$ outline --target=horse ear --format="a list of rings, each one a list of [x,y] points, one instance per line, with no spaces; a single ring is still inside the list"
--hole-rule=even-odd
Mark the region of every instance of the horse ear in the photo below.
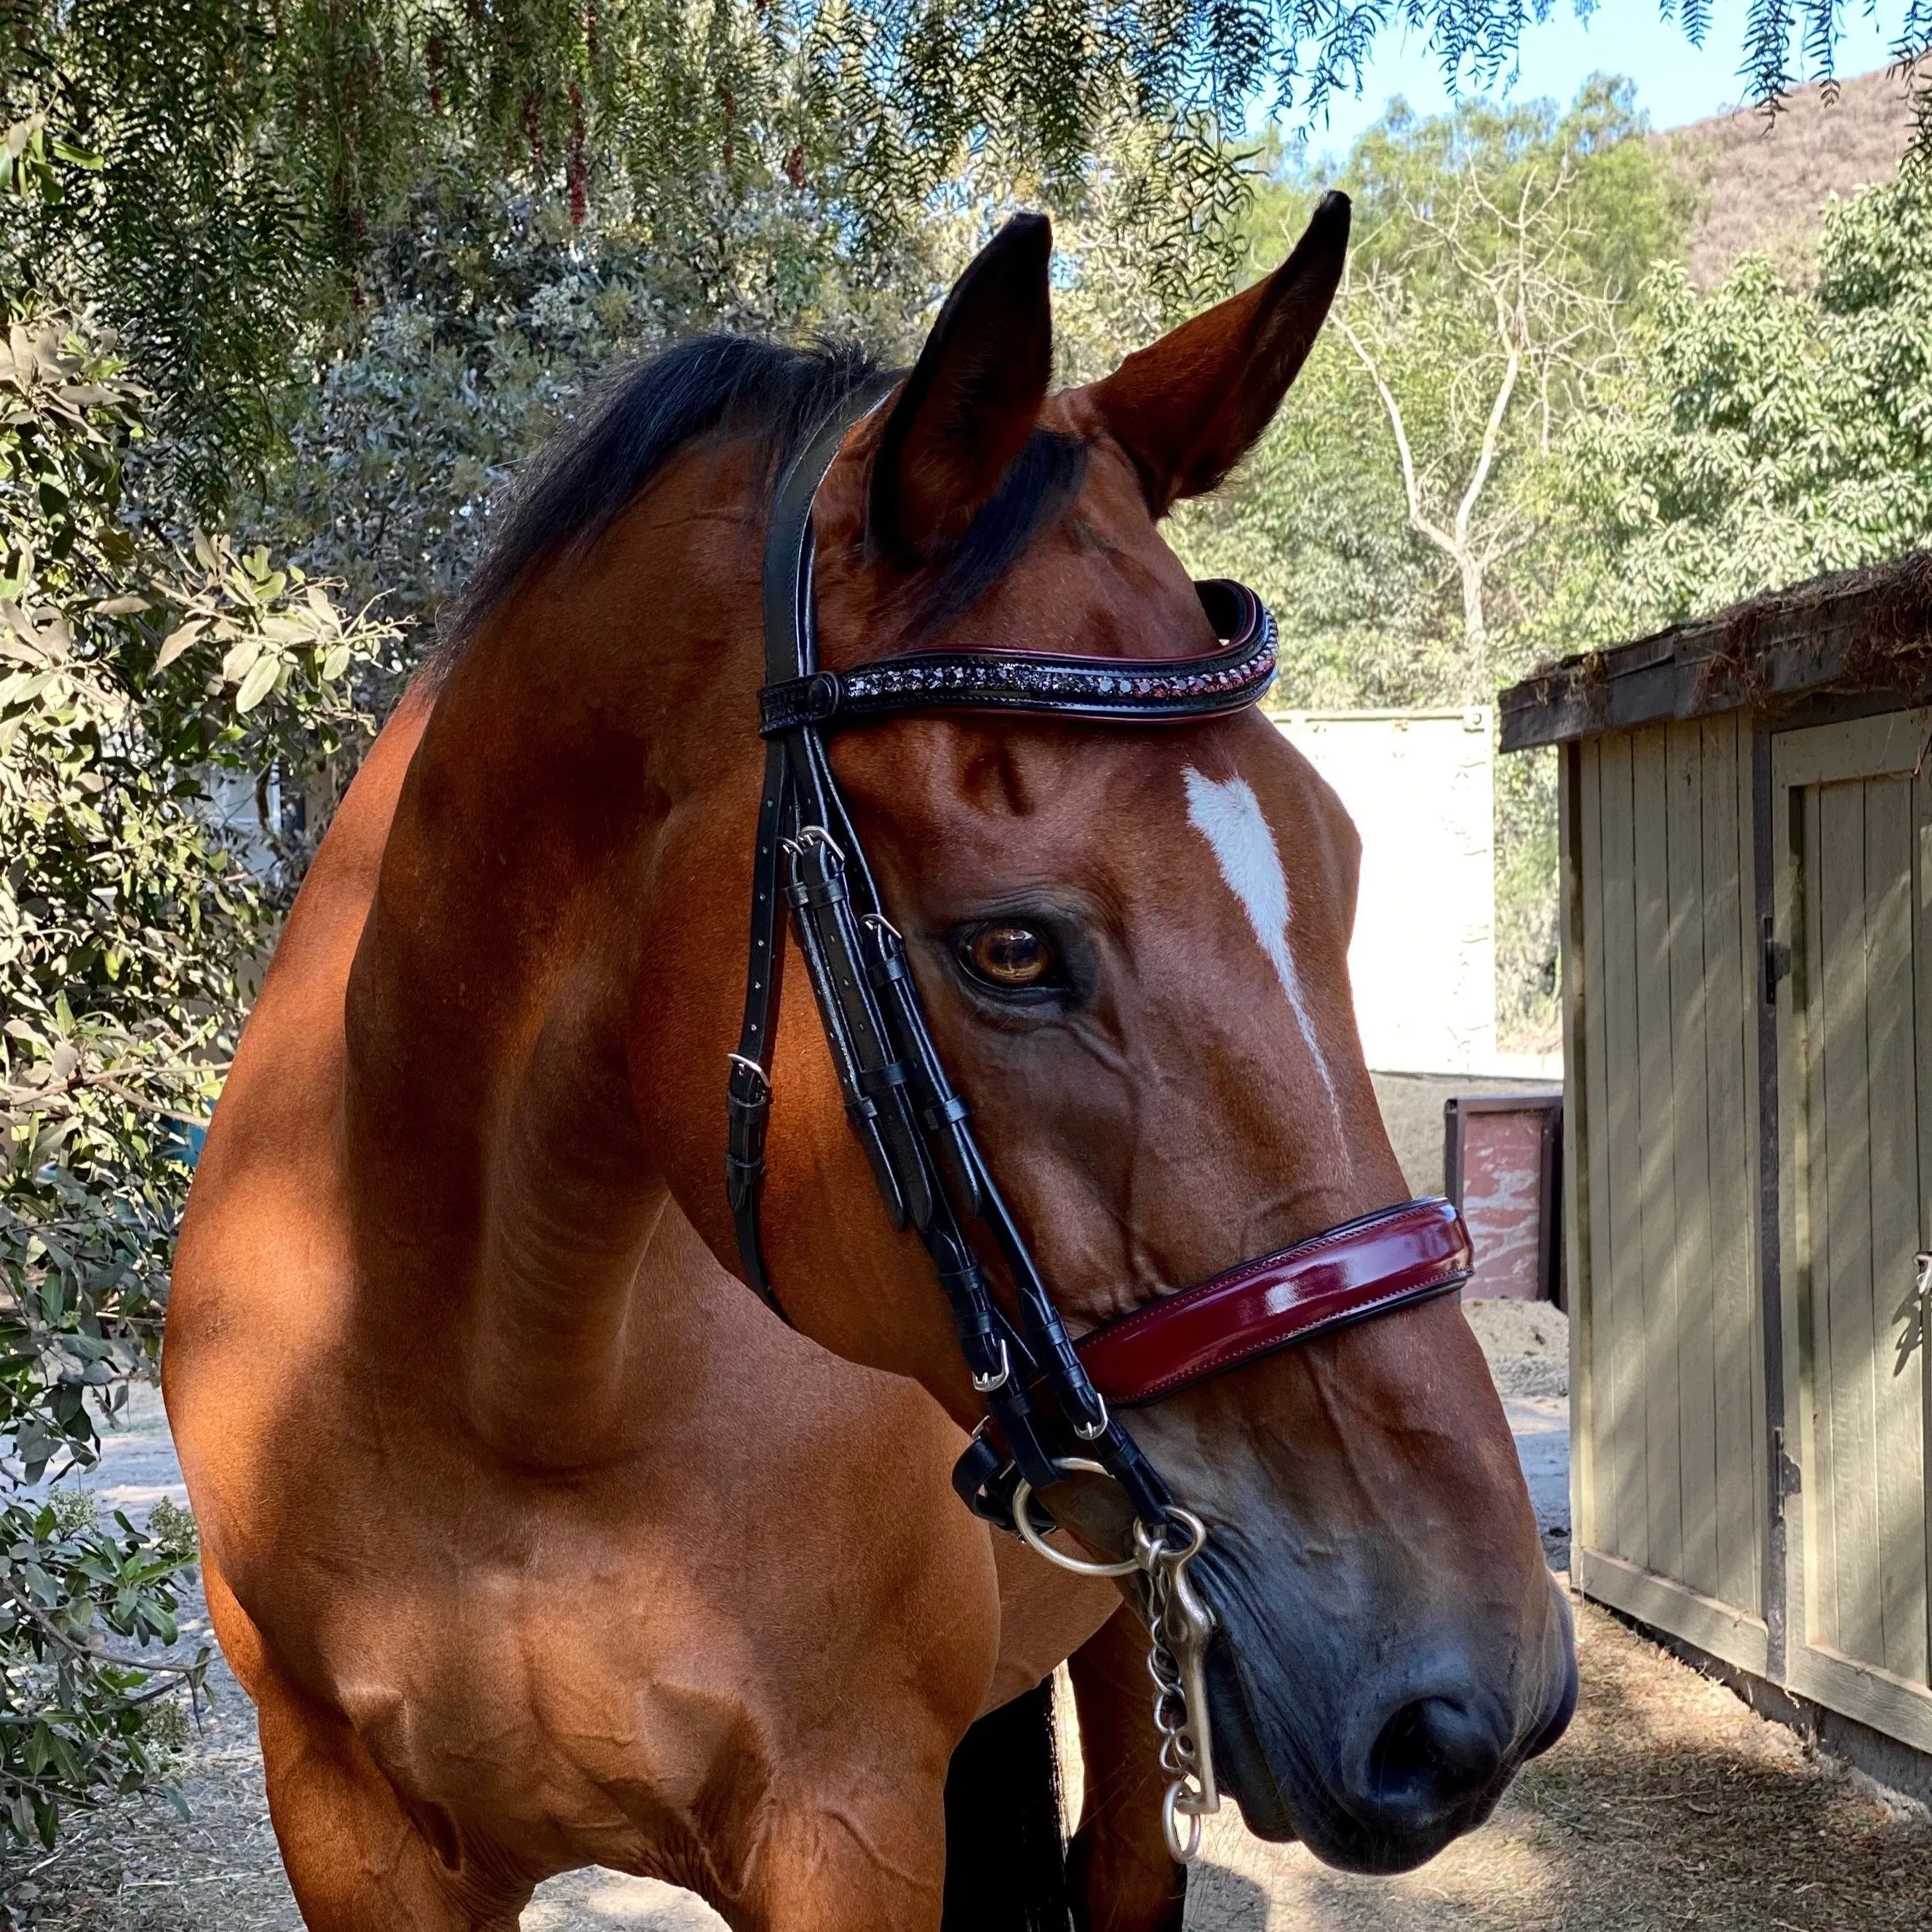
[[[1346,262],[1351,206],[1345,194],[1325,194],[1292,253],[1275,272],[1251,288],[1196,317],[1129,358],[1091,392],[1102,420],[1136,462],[1151,512],[1158,518],[1177,500],[1213,490],[1253,445],[1269,424],[1312,347],[1331,302]]]
[[[884,427],[873,469],[868,516],[868,538],[877,549],[904,562],[920,562],[962,536],[976,512],[991,498],[1031,432],[1045,398],[1052,370],[1052,327],[1048,273],[1052,248],[1051,224],[1042,214],[1015,216],[975,257],[952,290]]]

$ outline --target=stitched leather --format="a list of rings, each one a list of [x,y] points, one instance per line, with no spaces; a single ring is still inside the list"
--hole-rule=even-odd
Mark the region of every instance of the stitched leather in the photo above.
[[[1083,1366],[1109,1402],[1128,1408],[1152,1402],[1270,1352],[1449,1290],[1468,1279],[1473,1265],[1469,1236],[1458,1212],[1448,1201],[1430,1196],[1334,1228],[1279,1252],[1246,1262],[1211,1280],[1156,1301],[1089,1333],[1076,1346]]]

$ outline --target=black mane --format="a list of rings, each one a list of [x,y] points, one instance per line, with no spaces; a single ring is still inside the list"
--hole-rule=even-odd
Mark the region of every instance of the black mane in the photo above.
[[[534,561],[566,547],[582,549],[595,540],[670,460],[693,442],[712,434],[754,438],[761,445],[766,474],[775,475],[832,406],[876,373],[876,362],[856,345],[841,343],[803,351],[753,338],[714,333],[692,339],[625,370],[606,383],[580,416],[556,431],[526,467],[502,510],[483,558],[443,616],[444,649],[458,653]]]
[[[496,520],[496,529],[476,571],[444,611],[440,626],[445,658],[459,654],[534,562],[562,550],[587,548],[662,468],[682,450],[709,435],[750,438],[759,445],[763,476],[774,478],[827,412],[878,371],[876,361],[856,344],[839,342],[804,351],[750,338],[715,333],[697,338],[628,368],[606,383],[579,418],[556,430],[526,466]],[[1036,432],[918,602],[916,630],[926,635],[970,608],[1016,560],[1033,536],[1078,495],[1086,447],[1071,438]]]

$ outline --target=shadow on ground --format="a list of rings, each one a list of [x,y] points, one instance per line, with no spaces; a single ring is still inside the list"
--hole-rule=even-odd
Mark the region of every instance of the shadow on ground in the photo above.
[[[1394,1880],[1359,1879],[1325,1870],[1299,1849],[1256,1840],[1231,1816],[1214,1822],[1190,1892],[1190,1932],[1922,1932],[1932,1921],[1932,1823],[1916,1808],[1896,1804],[1601,1612],[1586,1605],[1579,1613],[1583,1693],[1576,1724],[1558,1750],[1524,1773],[1490,1824],[1419,1871]],[[230,1682],[204,1735],[188,1786],[193,1816],[184,1823],[158,1806],[122,1806],[96,1816],[55,1858],[13,1873],[14,1922],[56,1932],[300,1932],[267,1825],[248,1707]],[[691,1896],[646,1881],[591,1870],[550,1882],[524,1915],[525,1932],[712,1932],[721,1923]]]

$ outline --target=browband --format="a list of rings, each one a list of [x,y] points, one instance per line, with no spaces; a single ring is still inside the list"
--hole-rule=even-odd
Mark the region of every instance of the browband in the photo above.
[[[1419,1198],[1339,1226],[1276,1253],[1245,1262],[1223,1274],[1108,1322],[1079,1340],[1076,1350],[1093,1382],[1111,1403],[1127,1408],[1151,1402],[1270,1352],[1458,1287],[1472,1272],[1472,1244],[1459,1212],[1445,1198]]]
[[[1263,696],[1276,675],[1277,632],[1273,616],[1252,590],[1232,580],[1209,580],[1194,586],[1204,610],[1226,644],[1216,653],[1178,658],[1137,658],[964,650],[910,654],[842,674],[824,670],[766,685],[760,693],[760,730],[768,739],[807,725],[825,731],[908,713],[974,709],[1035,712],[1090,722],[1156,722],[1213,716],[1245,709]]]

